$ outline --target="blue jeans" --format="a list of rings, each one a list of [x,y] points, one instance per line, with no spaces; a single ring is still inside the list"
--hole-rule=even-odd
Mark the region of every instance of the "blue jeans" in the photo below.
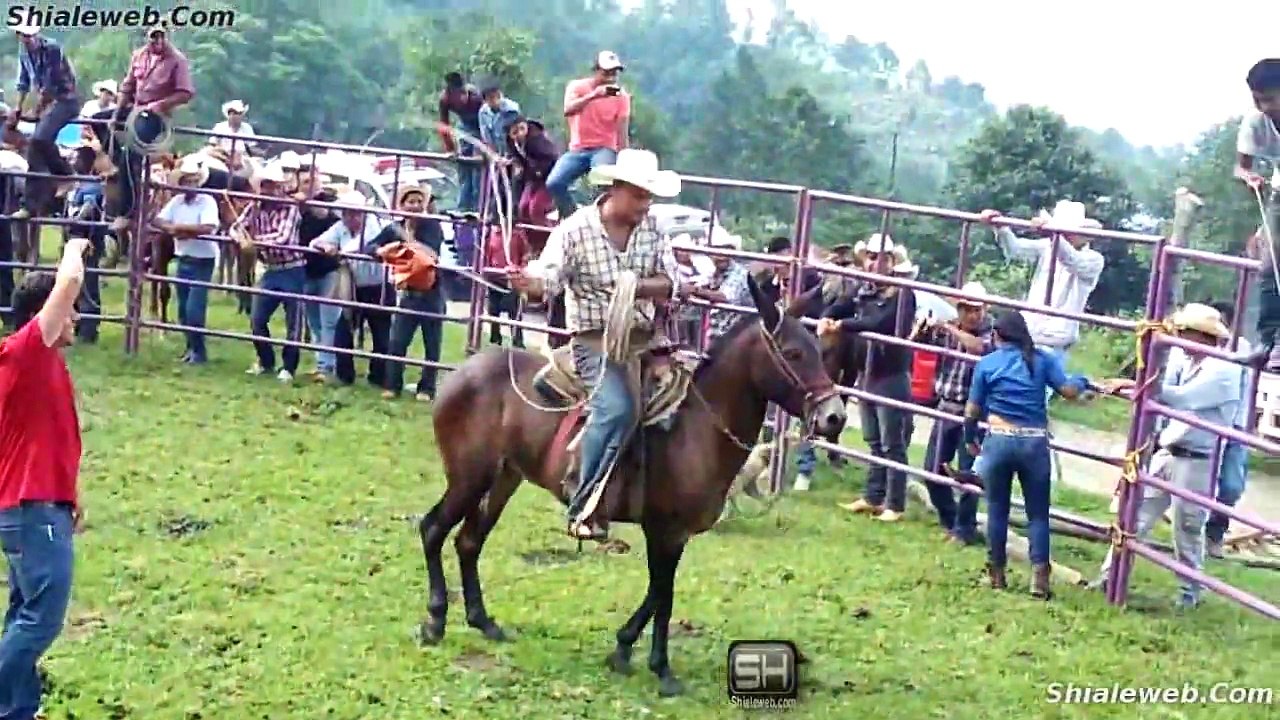
[[[1245,490],[1248,472],[1248,446],[1233,442],[1227,442],[1221,460],[1216,497],[1217,501],[1233,508],[1242,496]],[[1230,520],[1227,516],[1213,512],[1206,526],[1206,535],[1209,540],[1216,542],[1222,541],[1229,527]]]
[[[444,320],[397,314],[391,319],[390,342],[390,354],[400,357],[405,357],[420,327],[423,339],[425,354],[424,359],[429,362],[440,362]],[[437,285],[431,292],[403,291],[398,292],[398,304],[401,309],[446,314],[446,304],[442,289]],[[387,369],[385,388],[397,394],[402,393],[403,385],[404,363],[390,362]],[[434,395],[436,387],[437,368],[424,366],[416,392],[420,394]]]
[[[102,314],[101,303],[101,278],[96,271],[105,252],[105,231],[99,228],[89,229],[90,250],[84,260],[86,272],[80,295],[80,307],[84,313]],[[77,340],[92,344],[97,341],[99,333],[99,320],[81,317],[75,328]],[[0,289],[0,297],[11,297],[5,294]]]
[[[479,194],[482,169],[479,164],[460,163],[456,166],[459,185],[459,192],[457,207],[458,211],[476,211],[479,205]],[[470,143],[462,142],[458,153],[459,157],[476,157],[476,149]],[[464,126],[464,131],[476,137],[480,136],[479,128],[469,128]]]
[[[976,515],[979,502],[978,494],[954,490],[950,486],[926,481],[931,503],[936,509],[941,526],[958,538],[967,541],[973,540],[977,534]],[[963,472],[972,470],[975,461],[963,443],[963,424],[938,419],[934,425],[928,443],[924,466],[929,471],[940,474],[940,468],[955,459],[959,470]],[[960,495],[958,504],[955,495],[958,491]]]
[[[1047,564],[1050,559],[1050,530],[1049,519],[1051,480],[1049,440],[1047,436],[1033,437],[1013,436],[991,433],[983,440],[978,470],[983,480],[988,508],[988,544],[990,565],[1003,568],[1007,563],[1006,546],[1013,476],[1017,475],[1022,491],[1028,523],[1028,539],[1030,547],[1030,560],[1033,565]]]
[[[817,464],[817,457],[816,452],[812,444],[802,440],[797,447],[797,473],[804,475],[812,475],[816,468]]]
[[[300,309],[298,301],[265,295],[254,295],[251,313],[251,330],[255,336],[270,338],[269,322],[276,309],[283,305],[286,325],[286,340],[299,341]],[[266,269],[257,284],[261,290],[302,294],[305,286],[305,269],[301,266],[289,268]],[[254,345],[260,367],[267,372],[275,368],[275,356],[273,346],[268,343],[255,341]],[[284,369],[291,373],[296,373],[299,360],[299,348],[286,345],[281,351]]]
[[[194,328],[204,328],[206,324],[209,288],[202,286],[191,286],[179,283],[177,287],[178,317],[180,324]],[[181,256],[177,258],[177,279],[201,282],[211,282],[216,262],[214,258],[200,258]],[[191,362],[202,363],[207,361],[205,337],[201,332],[186,331],[186,352]]]
[[[574,340],[571,347],[574,364],[586,387],[595,389],[588,407],[588,416],[581,443],[580,477],[578,486],[569,502],[568,515],[570,520],[585,520],[595,509],[592,497],[601,486],[607,473],[620,454],[636,422],[638,409],[630,390],[625,368],[608,360],[601,354]]]
[[[308,302],[305,307],[306,319],[315,344],[333,347],[336,329],[343,310],[341,306],[312,302]],[[304,285],[305,294],[318,297],[327,297],[333,293],[339,278],[338,271],[332,271],[318,278],[306,278]],[[336,356],[334,352],[316,351],[317,369],[324,374],[333,375],[336,369]]]
[[[33,502],[0,511],[0,539],[8,564],[9,605],[4,618],[4,630],[0,640],[0,717],[10,720],[31,720],[40,706],[42,687],[36,664],[59,635],[65,619],[72,585],[74,557],[72,512],[70,508],[49,503]]]
[[[546,187],[556,202],[561,221],[565,220],[577,209],[569,191],[570,187],[594,167],[610,164],[616,161],[617,152],[608,148],[570,150],[561,155],[547,177]]]
[[[906,423],[908,412],[870,402],[859,402],[863,438],[873,455],[907,465]],[[905,510],[907,478],[902,470],[891,470],[882,465],[873,464],[868,472],[864,499],[873,505],[886,505],[888,509],[898,512]],[[867,384],[867,392],[905,402],[910,399],[910,380],[906,372],[881,378],[871,378]]]

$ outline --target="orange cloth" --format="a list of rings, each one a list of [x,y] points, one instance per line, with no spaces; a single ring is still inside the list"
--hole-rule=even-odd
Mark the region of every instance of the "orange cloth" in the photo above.
[[[437,280],[438,256],[429,247],[415,241],[400,241],[385,246],[378,251],[379,257],[391,268],[394,284],[397,289],[425,292],[434,288]]]

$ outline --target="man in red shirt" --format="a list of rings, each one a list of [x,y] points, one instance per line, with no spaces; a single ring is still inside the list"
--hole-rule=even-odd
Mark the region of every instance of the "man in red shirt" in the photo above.
[[[567,219],[577,208],[569,193],[569,187],[595,167],[614,163],[618,152],[628,146],[629,122],[631,111],[631,97],[617,83],[624,66],[616,54],[610,51],[601,51],[597,57],[591,77],[570,81],[566,86],[563,112],[568,121],[570,132],[569,148],[558,160],[546,179],[546,188],[556,200],[560,221]]]
[[[70,597],[73,561],[73,533],[80,531],[84,515],[78,500],[77,478],[81,456],[81,440],[70,375],[59,348],[72,344],[77,316],[74,306],[85,276],[83,257],[90,244],[81,237],[68,241],[56,276],[42,271],[28,274],[12,295],[16,332],[0,342],[0,540],[8,565],[9,606],[0,640],[0,718],[31,720],[38,712],[43,688],[36,664],[61,631]]]

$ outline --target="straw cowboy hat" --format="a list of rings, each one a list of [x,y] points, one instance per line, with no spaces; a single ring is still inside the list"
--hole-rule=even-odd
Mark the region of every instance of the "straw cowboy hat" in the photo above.
[[[912,262],[909,258],[906,248],[900,245],[892,246],[891,252],[896,262],[891,271],[896,275],[914,277],[919,273],[919,267]]]
[[[41,26],[34,24],[20,24],[18,25],[11,26],[11,30],[18,35],[29,36],[37,35],[41,30]]]
[[[203,159],[195,156],[186,156],[182,161],[175,173],[175,180],[179,182],[186,177],[194,176],[196,178],[195,187],[203,186],[209,177],[210,171]]]
[[[681,187],[681,180],[679,175],[673,171],[659,169],[658,157],[651,151],[627,148],[620,151],[614,164],[599,166],[591,170],[589,178],[592,184],[604,186],[617,182],[633,185],[662,198],[672,198],[679,194]]]
[[[968,295],[987,298],[988,294],[982,283],[976,281],[972,281],[964,284],[960,291]],[[957,298],[954,303],[956,306],[985,307],[986,303],[982,301]]]
[[[1198,332],[1220,339],[1226,339],[1231,337],[1231,332],[1222,321],[1220,313],[1213,307],[1198,303],[1189,303],[1174,313],[1170,319],[1170,323],[1178,330],[1190,330]]]
[[[116,81],[112,79],[98,81],[92,85],[92,90],[95,95],[99,94],[104,90],[109,92],[114,95],[118,93],[118,86]]]
[[[338,195],[336,202],[339,204],[365,207],[368,203],[366,197],[360,192],[353,190],[345,190]],[[350,210],[344,210],[344,212],[350,212]]]
[[[1100,222],[1087,216],[1085,207],[1083,203],[1067,200],[1057,202],[1051,214],[1041,210],[1039,217],[1044,220],[1047,227],[1054,230],[1067,231],[1082,229],[1098,229],[1102,227]]]
[[[222,114],[226,117],[233,112],[240,114],[245,114],[249,108],[249,106],[241,100],[237,99],[226,102],[221,106]]]
[[[891,237],[887,234],[875,233],[868,238],[861,250],[861,252],[880,254],[883,253],[893,252],[895,245]],[[858,251],[857,245],[854,251]]]
[[[408,184],[400,187],[396,193],[395,202],[397,207],[403,204],[404,200],[410,195],[414,193],[422,194],[423,198],[424,204],[430,202],[433,196],[429,187],[421,185]]]

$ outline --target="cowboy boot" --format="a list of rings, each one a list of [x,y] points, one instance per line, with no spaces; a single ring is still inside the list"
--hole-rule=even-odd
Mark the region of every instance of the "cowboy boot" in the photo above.
[[[986,568],[991,588],[997,590],[1002,590],[1006,589],[1007,585],[1004,566],[996,566],[988,563]]]
[[[1032,578],[1030,584],[1030,594],[1037,599],[1049,600],[1052,596],[1050,575],[1051,577],[1051,567],[1048,563],[1034,565]]]

